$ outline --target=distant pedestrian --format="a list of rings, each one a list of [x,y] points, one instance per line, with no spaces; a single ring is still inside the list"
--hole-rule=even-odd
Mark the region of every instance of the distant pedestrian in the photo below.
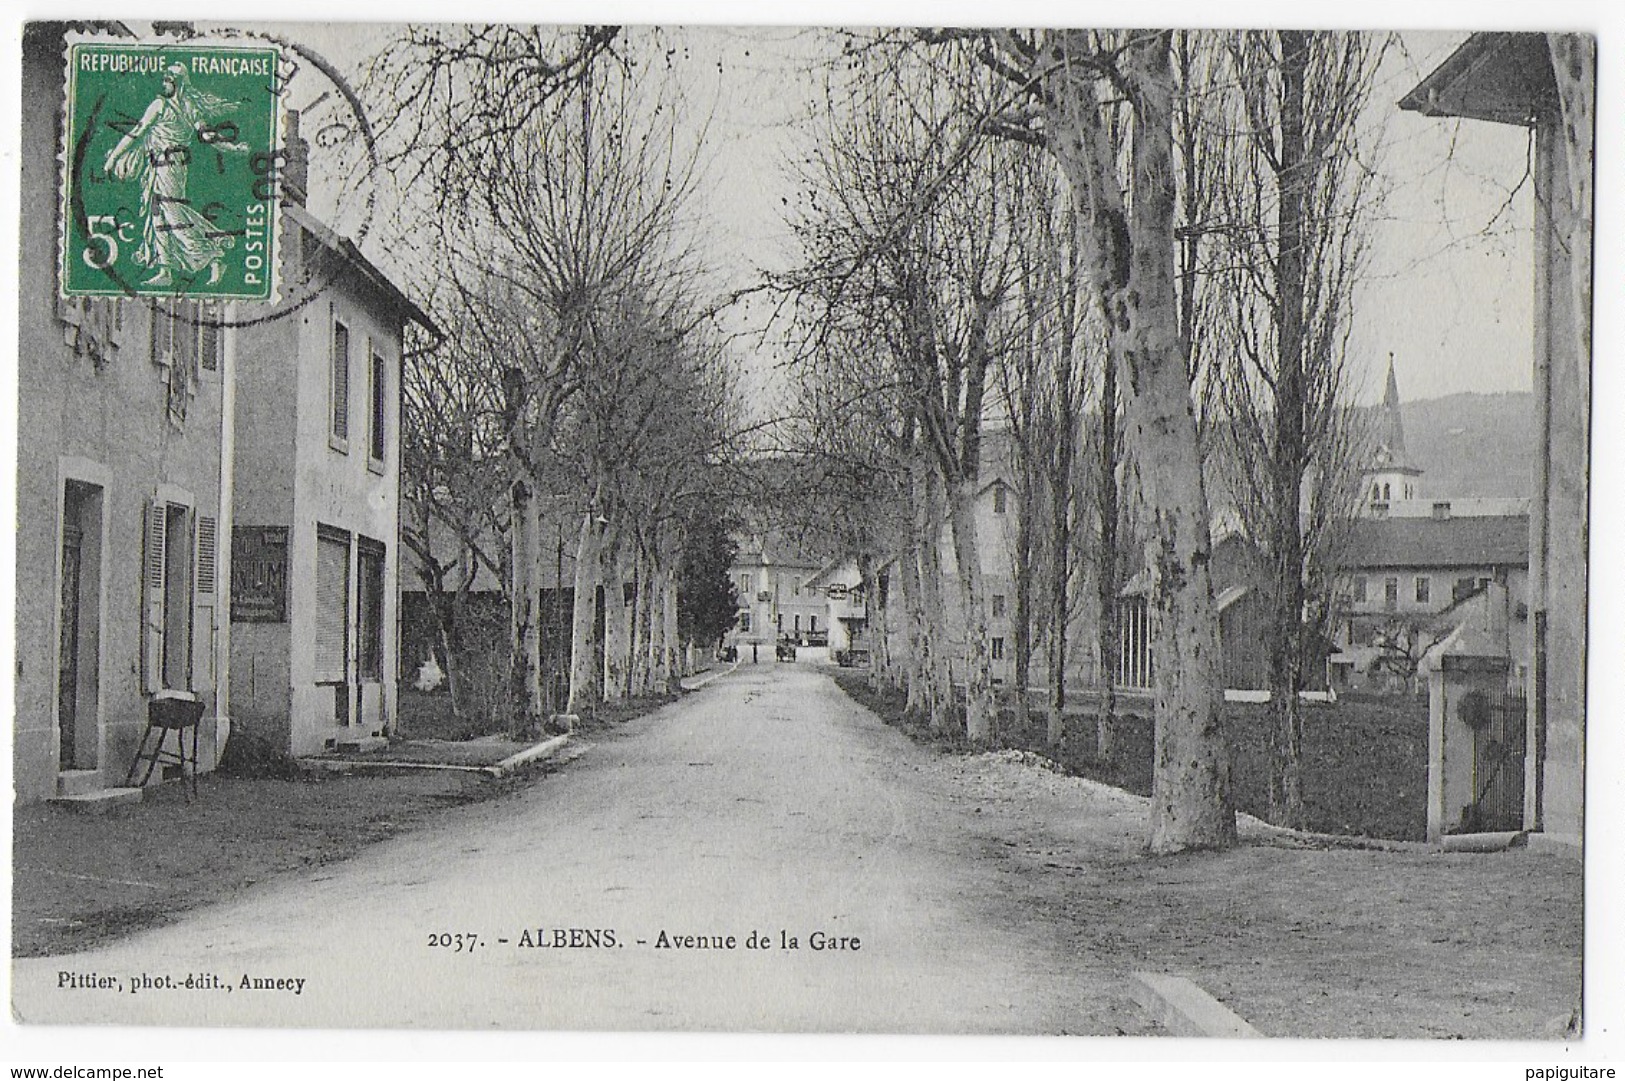
[[[752,663],[754,664],[759,663],[758,654],[759,645],[757,643],[753,643],[752,648]]]

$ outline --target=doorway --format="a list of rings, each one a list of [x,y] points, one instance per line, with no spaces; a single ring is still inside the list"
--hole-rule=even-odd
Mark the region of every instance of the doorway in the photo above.
[[[57,695],[58,767],[60,771],[97,769],[100,737],[98,722],[101,552],[103,489],[99,486],[69,479],[64,485],[62,504],[58,626],[59,630]]]

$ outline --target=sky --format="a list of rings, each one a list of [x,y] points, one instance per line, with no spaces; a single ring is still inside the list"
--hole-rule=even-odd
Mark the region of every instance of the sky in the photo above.
[[[1376,401],[1392,353],[1404,398],[1418,399],[1465,391],[1528,391],[1531,385],[1532,197],[1525,170],[1531,146],[1527,131],[1488,124],[1427,118],[1399,110],[1396,102],[1464,40],[1466,33],[1413,31],[1404,32],[1385,57],[1365,123],[1381,129],[1380,181],[1385,197],[1374,213],[1370,261],[1355,298],[1348,347],[1360,401]],[[828,33],[795,26],[748,26],[689,26],[669,38],[680,48],[677,72],[690,108],[685,120],[695,138],[704,124],[701,181],[691,220],[701,255],[728,289],[749,286],[762,272],[791,266],[796,255],[784,214],[797,203],[790,163],[809,146],[823,101],[821,64],[832,51]],[[391,36],[388,26],[291,26],[287,31],[358,77],[362,61]],[[773,374],[780,355],[773,342],[735,341],[734,354],[746,373],[744,385],[759,407],[779,395],[783,383]],[[763,325],[771,300],[756,295],[726,316],[727,326],[745,333]],[[366,249],[387,268],[392,258],[380,229]]]

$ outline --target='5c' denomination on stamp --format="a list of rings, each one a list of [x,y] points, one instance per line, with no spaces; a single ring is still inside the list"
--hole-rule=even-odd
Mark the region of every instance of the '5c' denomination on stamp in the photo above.
[[[84,296],[175,296],[271,301],[276,298],[275,215],[279,156],[277,95],[278,49],[274,46],[79,42],[69,45],[60,278],[64,294]]]

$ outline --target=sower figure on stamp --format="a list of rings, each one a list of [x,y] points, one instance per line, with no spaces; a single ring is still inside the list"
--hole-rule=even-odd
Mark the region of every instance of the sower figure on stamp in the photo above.
[[[187,197],[187,185],[194,144],[200,142],[219,151],[247,152],[248,146],[236,141],[236,125],[218,122],[237,108],[233,102],[192,86],[185,65],[173,64],[165,69],[159,96],[153,100],[138,123],[108,153],[103,167],[120,180],[139,179],[142,185],[142,243],[132,258],[140,265],[153,268],[155,273],[144,285],[172,285],[174,273],[192,276],[208,268],[208,284],[218,284],[223,272],[222,257],[233,246],[233,238],[216,229],[208,216],[191,205]]]

